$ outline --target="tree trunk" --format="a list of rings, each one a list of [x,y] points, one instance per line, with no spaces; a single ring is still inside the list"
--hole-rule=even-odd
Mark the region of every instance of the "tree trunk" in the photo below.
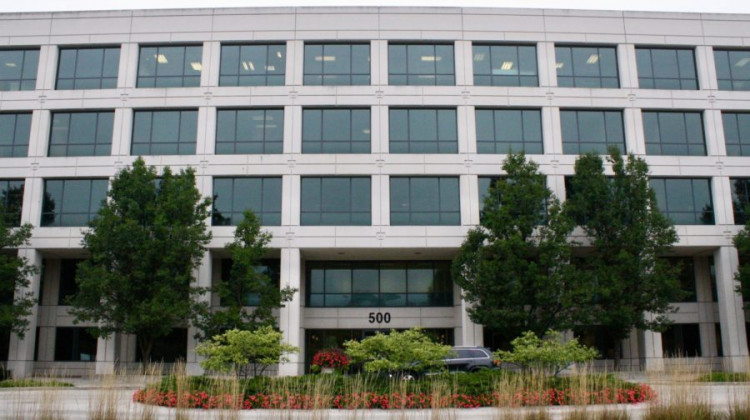
[[[154,341],[152,338],[145,338],[141,336],[138,336],[137,341],[139,347],[141,351],[141,363],[144,368],[148,366],[151,362],[150,355],[153,345]]]

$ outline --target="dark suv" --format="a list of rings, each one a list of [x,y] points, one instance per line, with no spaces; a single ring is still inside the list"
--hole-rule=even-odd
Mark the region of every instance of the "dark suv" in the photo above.
[[[488,349],[483,347],[476,347],[460,346],[452,348],[455,354],[448,358],[444,359],[445,364],[449,371],[461,371],[470,372],[488,368],[494,368],[494,364],[492,352]]]

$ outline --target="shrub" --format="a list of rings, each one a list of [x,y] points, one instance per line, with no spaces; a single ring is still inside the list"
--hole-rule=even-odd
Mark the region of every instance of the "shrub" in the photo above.
[[[528,331],[511,342],[513,350],[509,351],[498,350],[495,355],[500,361],[516,364],[526,371],[536,371],[557,376],[560,372],[574,363],[581,363],[590,361],[598,356],[597,350],[580,344],[574,339],[564,342],[562,335],[558,332],[550,330],[544,339],[538,337],[533,332]]]
[[[311,370],[316,371],[320,371],[320,369],[325,368],[337,369],[342,370],[348,366],[350,361],[349,357],[340,349],[331,349],[327,350],[323,350],[319,351],[313,356],[311,364]]]

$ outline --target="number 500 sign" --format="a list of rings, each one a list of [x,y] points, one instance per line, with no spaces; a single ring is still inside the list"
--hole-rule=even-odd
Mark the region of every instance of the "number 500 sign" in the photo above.
[[[369,323],[380,323],[390,323],[391,319],[391,315],[387,312],[383,313],[379,312],[370,312],[368,316],[368,319]]]

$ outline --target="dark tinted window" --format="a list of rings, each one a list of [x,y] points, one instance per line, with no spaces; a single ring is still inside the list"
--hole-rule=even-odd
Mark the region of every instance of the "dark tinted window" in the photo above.
[[[391,225],[460,225],[459,177],[390,177],[390,217]]]
[[[30,135],[31,119],[32,113],[20,113],[8,114],[4,113],[0,115],[0,157],[26,157],[28,154],[28,148]]]
[[[750,90],[750,50],[719,50],[715,49],[714,54],[719,90],[732,90],[745,91]]]
[[[303,109],[302,138],[302,153],[370,153],[370,109]]]
[[[58,89],[101,89],[116,88],[118,74],[120,51],[120,47],[111,47],[107,48],[66,48],[60,49],[56,87]]]
[[[710,184],[710,179],[670,178],[655,178],[650,180],[650,184],[655,192],[660,211],[676,225],[714,225],[714,217]]]
[[[97,340],[86,328],[76,327],[59,327],[55,329],[55,361],[74,361],[87,362],[96,360],[97,346]]]
[[[134,111],[134,118],[131,151],[131,155],[188,155],[195,154],[197,133],[197,110],[166,110],[164,111]]]
[[[236,225],[243,220],[243,211],[248,210],[253,211],[263,225],[270,226],[279,226],[281,222],[281,205],[282,179],[278,177],[266,177],[264,178],[214,178],[213,195],[213,207],[212,222],[213,226],[228,225]]]
[[[262,260],[260,265],[255,266],[255,272],[258,273],[265,274],[270,282],[267,287],[280,288],[280,259],[269,259],[267,260]],[[227,258],[221,260],[221,280],[226,282],[230,279],[233,262],[232,259]],[[244,295],[244,306],[258,306],[261,298],[261,294],[257,292],[246,292]],[[223,301],[219,304],[222,306],[228,306],[228,303]]]
[[[389,141],[390,153],[458,153],[458,147],[456,109],[424,109],[389,109]]]
[[[680,266],[679,279],[681,289],[684,294],[678,302],[696,302],[697,300],[696,282],[694,262],[692,257],[664,257],[669,264],[678,265]]]
[[[39,58],[39,50],[0,50],[0,83],[0,91],[34,90],[36,85],[37,69]]]
[[[642,112],[647,155],[706,156],[706,151],[702,114],[698,112],[677,112],[655,111],[646,111]]]
[[[114,112],[110,111],[97,112],[53,113],[48,155],[52,157],[57,156],[103,156],[111,154],[111,146],[113,131]]]
[[[104,179],[69,179],[65,180],[44,180],[44,196],[42,208],[41,226],[84,226],[96,216],[102,202],[106,197],[108,180]]]
[[[279,154],[283,152],[283,138],[284,114],[282,109],[262,109],[228,110],[218,110],[217,115],[216,144],[216,154]]]
[[[455,85],[454,47],[450,44],[389,44],[389,85]]]
[[[530,45],[526,46],[508,45],[475,45],[473,47],[473,59],[474,85],[483,86],[538,86],[538,77],[536,47]]]
[[[541,110],[505,109],[476,109],[475,113],[477,144],[477,153],[495,153],[524,152],[528,154],[543,154],[543,145],[541,121]]]
[[[646,89],[668,89],[691,90],[698,89],[698,85],[695,66],[694,51],[690,49],[646,48],[636,48],[637,67],[639,79],[639,87]]]
[[[744,113],[722,112],[724,133],[727,155],[732,156],[750,156],[750,113]]]
[[[594,152],[605,155],[609,146],[616,146],[623,154],[625,151],[625,139],[624,134],[622,112],[618,111],[595,111],[573,110],[560,110],[562,132],[563,148],[564,154],[583,154],[587,152]]]
[[[222,45],[219,82],[219,86],[279,86],[285,84],[286,49],[284,44],[253,44],[249,45]]]
[[[77,259],[62,259],[60,262],[60,269],[58,295],[58,305],[68,305],[68,298],[78,292],[78,287],[75,280],[77,271],[78,264],[84,260]]]
[[[24,186],[24,180],[14,180],[0,179],[0,209],[4,211],[3,219],[6,224],[10,226],[20,226],[23,202]]]
[[[618,88],[619,84],[616,51],[614,47],[557,46],[555,49],[558,86],[567,87],[612,88]]]
[[[187,328],[174,328],[169,334],[155,341],[151,350],[150,358],[152,362],[163,363],[174,363],[178,361],[185,361],[187,354],[187,344],[188,332]],[[141,362],[143,359],[139,346],[136,346],[136,351],[135,358],[136,362]]]
[[[746,213],[748,205],[750,205],[750,178],[731,178],[730,181],[732,188],[732,198],[734,218],[734,224],[739,225],[747,223],[747,217]]]
[[[301,185],[301,225],[371,225],[371,181],[369,177],[303,177]]]
[[[140,50],[137,84],[138,88],[169,87],[196,87],[200,85],[200,78],[202,66],[202,46],[142,46]]]
[[[663,353],[664,357],[698,357],[702,356],[699,324],[673,324],[661,333]]]
[[[306,44],[304,59],[304,77],[303,81],[305,85],[370,85],[370,44]]]

